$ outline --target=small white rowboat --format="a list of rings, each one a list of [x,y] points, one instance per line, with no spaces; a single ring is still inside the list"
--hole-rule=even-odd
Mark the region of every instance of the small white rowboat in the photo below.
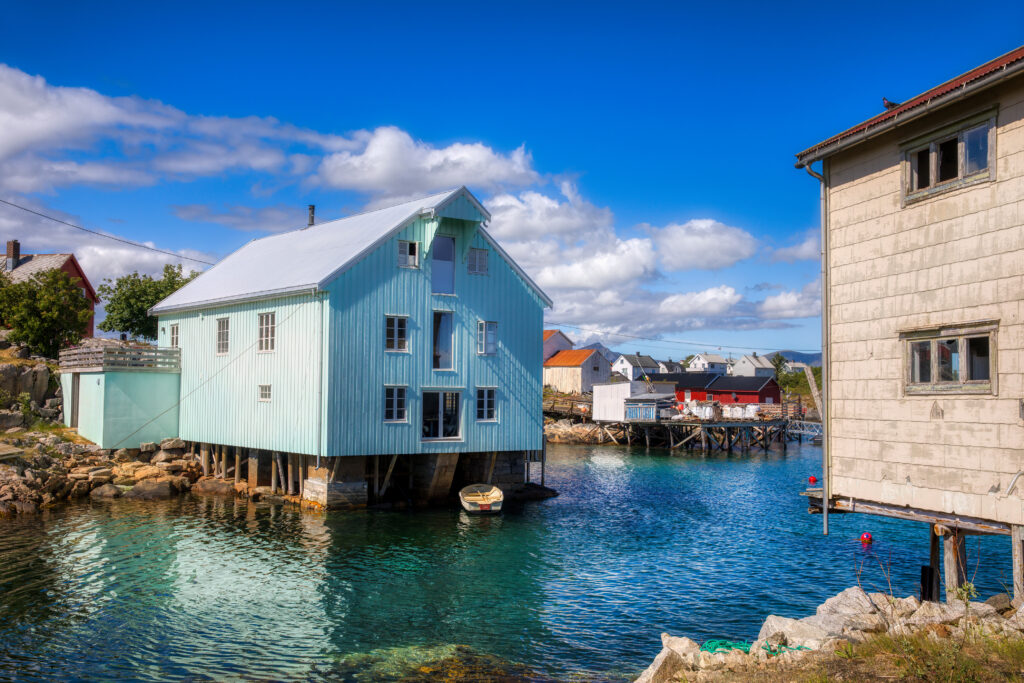
[[[473,484],[460,489],[459,496],[462,507],[470,514],[495,514],[501,511],[503,500],[503,494],[500,488],[489,484]]]

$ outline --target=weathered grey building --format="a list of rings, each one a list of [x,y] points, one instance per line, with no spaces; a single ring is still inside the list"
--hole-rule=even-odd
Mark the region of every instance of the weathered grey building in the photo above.
[[[798,164],[820,180],[823,232],[823,334],[825,406],[824,496],[833,512],[851,510],[925,521],[933,525],[931,566],[938,575],[938,537],[944,537],[946,587],[964,581],[963,534],[1000,532],[1014,538],[1014,591],[1024,593],[1021,539],[1024,517],[1024,129],[1024,48],[1020,48],[905,102],[798,154]]]

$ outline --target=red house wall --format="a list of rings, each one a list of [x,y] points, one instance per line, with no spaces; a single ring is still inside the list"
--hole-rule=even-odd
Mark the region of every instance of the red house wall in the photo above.
[[[98,298],[76,260],[72,257],[67,260],[60,269],[78,283],[88,301],[91,313],[88,324],[86,335],[88,337],[94,337],[94,331],[95,305]]]

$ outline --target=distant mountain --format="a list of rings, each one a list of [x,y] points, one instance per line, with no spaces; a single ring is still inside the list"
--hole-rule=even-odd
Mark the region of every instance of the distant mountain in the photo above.
[[[783,350],[767,355],[771,357],[779,354],[788,360],[797,362],[801,362],[811,366],[821,366],[822,360],[822,353],[805,353],[787,350]]]
[[[593,343],[585,346],[577,347],[580,349],[595,349],[605,358],[611,363],[614,363],[620,354],[612,351],[602,344],[600,343]]]

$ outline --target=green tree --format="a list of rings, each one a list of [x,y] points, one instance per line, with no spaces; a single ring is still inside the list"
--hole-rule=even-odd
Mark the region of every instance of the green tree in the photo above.
[[[86,332],[92,313],[89,301],[75,280],[61,270],[49,270],[37,274],[28,280],[16,283],[5,282],[0,288],[0,318],[11,330],[8,341],[26,344],[32,352],[54,359],[61,348],[78,343]]]
[[[780,378],[785,372],[785,370],[788,360],[780,354],[777,353],[771,357],[770,360],[775,369],[776,379]]]
[[[106,318],[98,326],[100,330],[111,332],[124,332],[136,338],[157,339],[157,319],[149,315],[149,309],[196,277],[197,271],[185,276],[181,265],[164,265],[162,277],[158,279],[135,272],[113,280],[108,278],[98,287],[98,294],[105,303]]]

